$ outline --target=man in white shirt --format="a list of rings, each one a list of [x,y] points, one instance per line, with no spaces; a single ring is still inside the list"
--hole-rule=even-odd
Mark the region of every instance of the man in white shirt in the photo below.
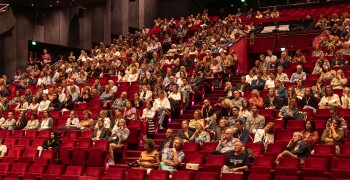
[[[277,61],[277,56],[276,56],[272,54],[272,50],[268,49],[270,50],[267,50],[267,54],[268,54],[265,59],[266,61],[267,62],[273,65],[274,68],[274,65]]]
[[[113,80],[108,80],[108,83],[110,87],[114,94],[115,93],[116,93],[118,89],[116,85],[115,87]]]
[[[154,103],[153,104],[153,108],[157,111],[158,111],[157,115],[159,120],[158,122],[159,126],[160,129],[164,129],[163,124],[165,117],[168,111],[170,111],[171,108],[170,103],[167,97],[165,95],[167,94],[163,91],[159,91],[158,94],[159,98],[155,99]]]

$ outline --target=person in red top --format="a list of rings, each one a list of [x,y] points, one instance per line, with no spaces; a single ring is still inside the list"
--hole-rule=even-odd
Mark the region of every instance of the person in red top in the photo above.
[[[50,64],[51,62],[51,58],[50,54],[48,54],[46,49],[43,49],[43,54],[41,56],[42,62],[41,63],[43,67],[47,64]]]

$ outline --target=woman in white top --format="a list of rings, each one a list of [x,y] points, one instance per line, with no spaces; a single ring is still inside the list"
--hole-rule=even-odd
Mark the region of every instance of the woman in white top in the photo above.
[[[21,95],[20,100],[20,101],[15,109],[15,111],[24,111],[28,109],[28,103],[24,95]]]
[[[53,125],[53,120],[50,116],[49,112],[45,110],[44,112],[44,116],[42,120],[39,128],[37,129],[40,130],[52,129]]]
[[[128,82],[134,82],[138,80],[138,76],[137,69],[136,68],[132,68],[131,70],[131,74],[130,72],[127,79]]]
[[[25,128],[22,130],[34,130],[38,129],[39,125],[39,120],[37,118],[37,114],[33,113],[30,115],[30,118],[27,122],[27,124]]]
[[[173,84],[175,85],[172,85],[172,92],[169,94],[168,99],[170,99],[170,98],[174,100],[179,101],[181,100],[181,94],[178,90],[179,86],[177,84]]]
[[[333,90],[331,86],[327,86],[325,89],[325,94],[322,98],[318,105],[320,109],[329,109],[333,107],[337,107],[336,108],[340,106],[340,99],[338,95],[337,94],[333,94]]]
[[[70,117],[67,119],[66,124],[64,127],[60,127],[57,129],[68,130],[76,130],[79,123],[79,118],[78,120],[77,115],[75,111],[71,111],[70,113]]]
[[[38,110],[39,111],[46,111],[48,109],[51,102],[48,100],[48,98],[47,94],[43,94],[43,100],[39,103]]]
[[[251,82],[253,79],[257,79],[257,78],[254,71],[250,71],[248,75],[244,76],[246,77],[246,83],[252,84],[251,83]]]
[[[41,72],[37,82],[37,86],[44,84],[46,84],[47,79],[46,78],[44,72]]]
[[[110,127],[111,122],[109,118],[108,118],[105,110],[101,110],[99,116],[100,114],[99,120],[103,120],[102,121],[104,124],[104,128],[105,128],[109,129]],[[96,122],[95,128],[98,128],[98,126]]]
[[[343,71],[340,69],[338,69],[336,73],[336,76],[332,79],[331,84],[331,85],[333,88],[334,89],[342,89],[347,85],[348,81],[345,77]]]
[[[37,98],[38,97],[34,96],[32,97],[32,101],[29,105],[27,109],[27,110],[36,112],[39,106],[39,103],[37,102]]]
[[[155,133],[155,123],[153,119],[155,116],[156,112],[153,107],[153,105],[151,101],[147,101],[149,102],[146,102],[146,107],[147,108],[143,109],[142,116],[141,115],[140,120],[143,120],[148,123],[147,128],[148,128],[147,133],[147,137],[153,139],[153,137]]]
[[[5,122],[5,118],[3,116],[3,111],[0,110],[0,126]]]

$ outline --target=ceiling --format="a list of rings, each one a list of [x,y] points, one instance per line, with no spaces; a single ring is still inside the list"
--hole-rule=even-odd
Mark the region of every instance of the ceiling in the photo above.
[[[105,2],[108,0],[7,0],[7,4],[8,3],[12,5],[24,7],[43,8],[64,7],[62,6],[64,6],[76,4],[84,4],[101,2]]]

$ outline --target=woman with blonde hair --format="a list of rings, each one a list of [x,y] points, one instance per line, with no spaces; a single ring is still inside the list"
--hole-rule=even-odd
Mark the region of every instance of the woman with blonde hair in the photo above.
[[[204,131],[204,126],[200,123],[196,123],[196,126],[195,124],[196,129],[192,136],[191,135],[190,141],[194,142],[198,142],[202,144],[204,142],[210,142],[210,136],[208,132]]]
[[[190,130],[195,131],[196,127],[196,124],[199,123],[203,125],[204,128],[204,120],[201,115],[201,110],[196,110],[194,113],[194,119],[191,119],[188,125]]]
[[[267,148],[268,144],[273,144],[274,142],[274,134],[275,130],[274,123],[272,122],[268,122],[263,129],[257,129],[257,130],[254,136],[254,143],[263,143],[265,151]]]
[[[93,130],[94,128],[94,121],[91,117],[92,115],[91,111],[87,110],[86,109],[83,113],[83,120],[79,122],[79,124],[77,126],[78,129],[81,130]]]
[[[251,93],[252,96],[249,100],[250,104],[254,104],[255,105],[259,108],[262,108],[264,104],[263,99],[261,98],[258,90],[254,89]]]
[[[232,109],[234,106],[230,100],[231,99],[225,98],[222,102],[221,104],[222,108],[221,106],[221,111],[222,117],[226,117],[227,118],[232,116],[233,115],[232,113]]]

